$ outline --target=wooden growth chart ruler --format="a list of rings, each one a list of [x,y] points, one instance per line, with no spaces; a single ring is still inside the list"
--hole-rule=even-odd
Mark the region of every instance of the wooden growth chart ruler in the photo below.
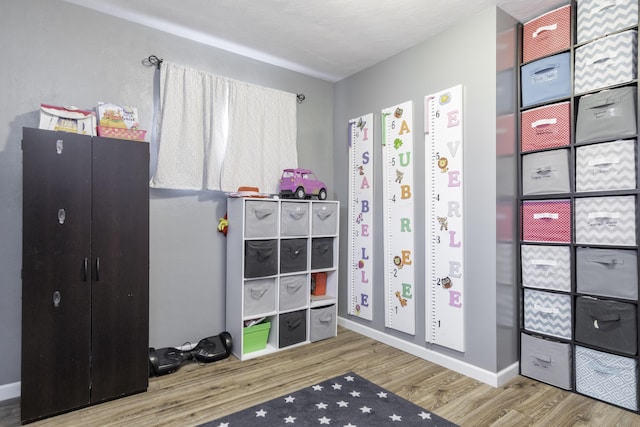
[[[415,264],[413,259],[414,247],[414,228],[413,123],[413,105],[411,101],[382,110],[383,148],[383,194],[385,218],[384,222],[385,326],[410,334],[415,334]]]
[[[425,288],[427,313],[426,314],[426,341],[464,352],[464,262],[463,203],[463,87],[459,85],[438,93],[425,97],[425,123],[426,169],[425,174],[427,194],[425,210],[427,217],[425,247],[426,257]]]
[[[349,229],[349,298],[348,313],[372,321],[372,292],[374,263],[373,254],[373,151],[373,113],[349,121]]]

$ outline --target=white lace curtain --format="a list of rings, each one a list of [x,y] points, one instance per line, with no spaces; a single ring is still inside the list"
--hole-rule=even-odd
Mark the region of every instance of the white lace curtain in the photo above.
[[[261,192],[276,193],[278,180],[283,168],[297,167],[296,129],[296,94],[289,93],[233,80],[163,61],[160,74],[160,97],[157,169],[151,180],[151,187],[190,190],[219,190],[229,192],[235,191],[241,186],[258,186]]]

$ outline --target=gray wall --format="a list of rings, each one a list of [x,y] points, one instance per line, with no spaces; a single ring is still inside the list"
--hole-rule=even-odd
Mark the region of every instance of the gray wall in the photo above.
[[[141,65],[141,60],[153,53],[170,61],[235,79],[306,95],[306,101],[298,106],[298,155],[300,165],[313,169],[329,186],[329,198],[335,198],[333,187],[333,84],[268,65],[57,0],[21,0],[5,4],[0,15],[0,55],[2,66],[0,73],[0,256],[0,341],[2,345],[3,361],[0,365],[0,386],[20,381],[21,309],[21,248],[22,172],[20,143],[23,126],[38,127],[38,104],[74,105],[80,108],[93,108],[101,101],[138,106],[142,127],[152,130],[157,71]],[[216,230],[218,219],[226,212],[226,200],[221,193],[150,190],[150,345],[158,347],[179,345],[221,332],[225,326],[225,238]],[[151,143],[152,163],[156,146]]]
[[[376,262],[374,293],[374,320],[370,322],[347,314],[347,286],[341,286],[339,315],[348,319],[465,361],[480,368],[494,372],[518,360],[512,351],[516,334],[512,328],[509,339],[497,341],[496,262],[496,177],[495,173],[496,159],[496,59],[497,13],[493,7],[461,22],[437,36],[336,84],[335,95],[334,169],[337,182],[348,182],[347,122],[351,119],[373,111],[375,124],[375,190],[374,201],[380,209],[374,221],[376,239],[379,243],[374,254],[376,260],[383,260],[383,238],[380,110],[407,100],[414,101],[414,145],[416,201],[416,218],[424,220],[425,190],[423,115],[424,111],[424,96],[461,83],[465,88],[464,118],[466,122],[464,143],[466,264],[465,302],[466,351],[462,353],[425,344],[425,295],[423,286],[425,279],[424,263],[418,262],[416,298],[417,313],[415,337],[384,328],[383,261]],[[348,186],[340,186],[337,190],[338,199],[342,202],[341,232],[347,236]],[[425,260],[424,238],[425,226],[423,221],[414,227],[417,236],[414,260]],[[341,266],[347,266],[347,238],[341,240]],[[497,353],[503,352],[503,345],[510,356],[498,366]],[[340,270],[340,284],[348,283],[346,267]]]

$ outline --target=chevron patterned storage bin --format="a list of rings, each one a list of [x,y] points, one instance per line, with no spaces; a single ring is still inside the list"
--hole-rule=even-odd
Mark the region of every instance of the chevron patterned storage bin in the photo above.
[[[572,332],[571,311],[571,296],[566,294],[552,293],[528,289],[524,289],[524,326],[526,330],[531,331],[566,339],[571,339]]]
[[[578,94],[632,81],[637,77],[637,30],[629,30],[624,32],[608,36],[594,41],[575,49],[575,71],[574,92]]]
[[[576,198],[575,203],[575,240],[577,244],[598,244],[624,246],[636,246],[636,221],[635,208],[636,202],[634,196],[613,196],[608,197]]]
[[[637,352],[637,320],[635,304],[584,296],[580,296],[576,298],[575,329],[575,340],[585,344],[596,346],[605,349],[634,356]]]
[[[560,149],[524,155],[522,159],[522,177],[523,195],[527,195],[557,193],[570,192],[569,169],[569,151],[566,149]]]
[[[555,104],[539,107],[522,112],[521,117],[521,151],[525,152],[555,147],[568,146],[570,142],[570,102],[563,102]]]
[[[522,232],[523,240],[528,241],[571,243],[571,205],[570,200],[522,201],[522,220],[523,228]]]
[[[637,88],[633,86],[626,86],[583,96],[579,100],[576,122],[576,144],[594,141],[621,139],[635,135],[637,131],[637,116],[636,112],[637,98]]]
[[[579,147],[576,150],[576,191],[580,192],[585,191],[636,189],[636,140],[621,140],[611,142]]]
[[[580,293],[637,300],[638,296],[638,284],[637,251],[625,249],[605,249],[577,247],[576,252],[576,275],[577,291]]]
[[[576,391],[585,395],[632,410],[638,410],[637,393],[637,361],[633,359],[589,349],[581,346],[575,346],[575,359]]]
[[[521,263],[522,285],[526,287],[556,290],[569,292],[571,289],[571,255],[569,246],[522,245],[521,250]]]
[[[637,0],[577,0],[577,43],[580,44],[594,39],[638,24],[638,4]]]
[[[521,67],[521,93],[522,107],[526,107],[543,102],[569,97],[571,93],[570,62],[570,52],[565,52],[537,60],[529,63]]]
[[[520,364],[521,370],[521,374],[570,391],[572,386],[571,377],[571,348],[569,344],[549,340],[528,335],[529,334],[521,334],[521,359]]]
[[[560,51],[569,49],[571,42],[571,9],[569,4],[546,13],[524,24],[523,29],[523,62],[528,62]]]

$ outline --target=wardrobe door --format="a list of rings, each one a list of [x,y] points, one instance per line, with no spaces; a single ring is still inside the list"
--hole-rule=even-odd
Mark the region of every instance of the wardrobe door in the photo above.
[[[25,422],[84,406],[90,403],[90,276],[88,258],[90,251],[90,237],[91,137],[81,135],[24,128],[23,137],[23,235],[22,282],[21,418]]]
[[[92,403],[146,390],[148,385],[148,347],[149,217],[149,147],[148,143],[93,137],[92,264],[94,268],[92,290]]]

